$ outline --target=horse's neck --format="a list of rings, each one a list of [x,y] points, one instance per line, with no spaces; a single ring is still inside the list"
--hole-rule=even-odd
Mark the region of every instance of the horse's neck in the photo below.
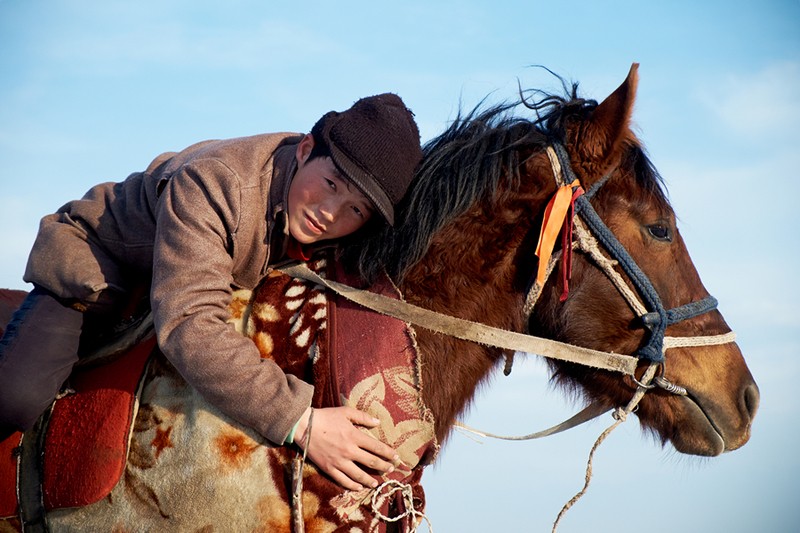
[[[410,272],[402,288],[408,302],[449,315],[505,329],[520,330],[521,326],[520,299],[507,285],[513,277],[503,270],[510,263],[499,258],[487,270],[487,258],[480,252],[485,249],[480,241],[487,237],[484,233],[477,233],[464,226],[448,235],[440,235],[421,263]],[[487,377],[502,355],[500,350],[430,332],[418,327],[417,336],[421,355],[423,359],[423,397],[436,418],[437,437],[442,441],[455,419],[471,401],[479,384]]]
[[[451,338],[445,338],[441,335],[417,328],[417,339],[423,362],[422,373],[422,388],[423,400],[434,416],[436,436],[439,442],[444,442],[455,420],[471,402],[480,383],[486,379],[499,359],[499,352],[476,344]]]

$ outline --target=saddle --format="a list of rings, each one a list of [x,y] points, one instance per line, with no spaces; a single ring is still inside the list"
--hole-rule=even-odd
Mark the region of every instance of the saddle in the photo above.
[[[124,473],[132,425],[138,408],[137,393],[148,360],[156,345],[149,314],[145,311],[132,323],[125,324],[118,337],[101,348],[96,344],[83,353],[65,388],[31,430],[24,433],[17,432],[0,443],[0,518],[13,521],[17,516],[27,528],[46,530],[44,516],[46,511],[91,504],[108,495]]]

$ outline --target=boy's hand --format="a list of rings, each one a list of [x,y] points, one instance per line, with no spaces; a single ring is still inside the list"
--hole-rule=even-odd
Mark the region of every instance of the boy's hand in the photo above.
[[[377,481],[364,470],[362,465],[380,473],[391,473],[399,459],[396,451],[355,426],[376,427],[380,422],[367,414],[351,407],[336,407],[315,409],[312,423],[310,445],[306,455],[321,469],[346,489],[353,490],[377,486]],[[310,407],[302,416],[297,428],[294,441],[304,449],[307,441],[308,422],[311,411]]]

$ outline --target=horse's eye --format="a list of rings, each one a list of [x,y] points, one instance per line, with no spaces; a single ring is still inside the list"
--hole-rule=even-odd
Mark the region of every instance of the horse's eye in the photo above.
[[[672,242],[672,233],[670,228],[667,224],[657,223],[656,224],[648,225],[647,228],[650,235],[654,238],[661,241],[668,242]]]

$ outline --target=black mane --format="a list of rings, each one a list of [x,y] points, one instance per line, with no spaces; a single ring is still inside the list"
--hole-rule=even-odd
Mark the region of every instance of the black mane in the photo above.
[[[373,280],[384,269],[396,281],[401,281],[406,272],[424,256],[434,235],[444,225],[481,199],[495,199],[498,190],[514,190],[519,184],[520,153],[530,154],[551,142],[564,142],[568,123],[585,119],[597,105],[597,101],[578,98],[576,83],[569,88],[564,83],[565,97],[535,91],[521,92],[518,101],[485,107],[483,102],[466,114],[459,113],[447,129],[424,145],[423,157],[407,195],[397,210],[395,228],[386,227],[369,237],[344,248],[343,258],[350,266],[357,269],[366,280]],[[632,148],[642,157],[638,166],[647,170],[645,174],[657,177],[642,150],[637,146]],[[534,114],[533,119],[515,114],[520,107]],[[534,100],[531,95],[541,97]]]

